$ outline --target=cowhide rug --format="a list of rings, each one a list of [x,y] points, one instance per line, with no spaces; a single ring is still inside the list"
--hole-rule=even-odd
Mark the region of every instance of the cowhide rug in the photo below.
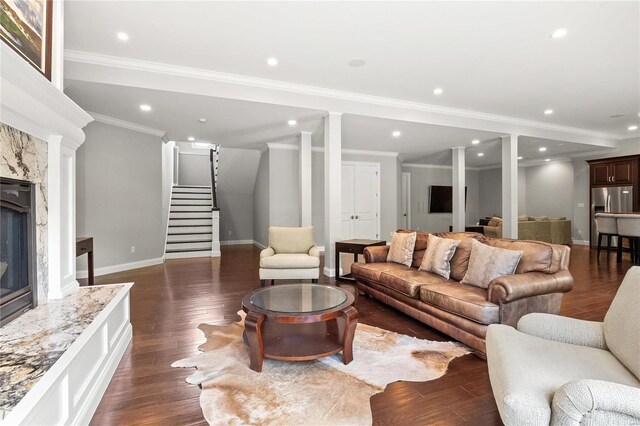
[[[451,360],[470,352],[464,345],[452,342],[438,342],[423,340],[358,323],[353,345],[354,359],[349,365],[343,365],[340,354],[314,361],[292,362],[265,359],[261,374],[249,369],[248,349],[243,342],[244,312],[239,312],[243,320],[228,325],[218,326],[203,324],[199,326],[208,340],[198,348],[204,352],[194,357],[174,362],[173,367],[194,367],[198,369],[186,381],[201,387],[200,403],[206,420],[213,425],[238,425],[243,424],[280,425],[370,425],[372,421],[369,397],[384,390],[387,384],[397,381],[426,381],[441,377],[446,371]]]

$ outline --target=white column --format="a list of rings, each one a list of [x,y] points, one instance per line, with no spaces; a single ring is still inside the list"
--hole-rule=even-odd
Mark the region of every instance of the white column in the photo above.
[[[502,143],[502,204],[503,226],[503,237],[507,238],[518,239],[518,164],[517,160],[518,152],[518,135],[507,135],[501,137]]]
[[[465,147],[454,147],[452,150],[452,177],[453,187],[452,226],[454,232],[463,232],[465,229],[466,216],[465,189]]]
[[[335,243],[339,238],[341,223],[341,121],[342,113],[330,112],[325,116],[324,123],[324,146],[325,150],[324,157],[324,232],[324,243],[325,247],[324,258],[325,263],[324,272],[325,275],[331,277],[335,275],[335,262],[334,258],[335,250]]]
[[[212,211],[212,244],[211,257],[220,257],[221,255],[220,247],[219,230],[220,213],[219,209],[217,209]]]
[[[76,279],[76,258],[75,253],[76,235],[76,151],[79,145],[58,135],[53,135],[48,138],[48,183],[47,201],[48,207],[48,250],[48,299],[54,299],[61,298],[77,289],[79,285]]]
[[[299,163],[300,203],[300,225],[304,227],[312,225],[312,159],[311,142],[312,132],[300,132],[300,139]]]

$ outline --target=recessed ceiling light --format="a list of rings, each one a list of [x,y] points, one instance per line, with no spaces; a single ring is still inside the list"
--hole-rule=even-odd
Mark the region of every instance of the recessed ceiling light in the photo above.
[[[629,132],[630,131],[633,131],[638,129],[638,126],[636,125],[632,125],[628,127]]]
[[[152,109],[150,105],[146,104],[142,104],[141,106],[140,104],[140,108],[141,110],[147,112],[152,110],[150,109]]]
[[[396,130],[392,132],[392,136],[395,138],[397,138],[401,136],[401,132],[397,130]]]
[[[207,121],[207,119],[205,118],[200,118],[198,121],[201,123],[206,123]]]
[[[348,61],[347,64],[351,67],[356,67],[354,68],[362,67],[366,65],[366,61],[364,59],[356,58]]]
[[[567,35],[568,31],[567,29],[563,28],[558,28],[560,29],[556,29],[551,35],[551,37],[555,39],[562,38]]]
[[[442,94],[443,93],[443,89],[438,87],[433,90],[433,94],[438,95]]]
[[[289,126],[295,126],[297,123],[297,121],[292,119],[291,120],[287,120],[289,121],[287,122]]]
[[[517,160],[521,160],[524,158],[522,156],[518,156],[517,159]]]
[[[545,162],[550,162],[550,160],[551,159],[547,158],[546,157]]]
[[[552,115],[554,111],[552,110],[554,109],[546,109],[545,111],[544,109],[544,114],[547,115]]]
[[[267,60],[267,64],[270,66],[277,66],[278,64],[278,59],[274,57],[269,57]]]
[[[481,152],[476,155],[479,157],[483,157],[484,155],[485,154]]]
[[[544,152],[548,149],[545,147],[541,147],[537,150],[539,150],[539,152]]]
[[[195,137],[190,136],[186,139],[189,139],[187,140],[191,142],[195,141]]]
[[[480,140],[476,139],[474,139],[473,141],[472,139],[472,144],[476,145],[480,143]]]
[[[118,32],[117,34],[117,38],[122,41],[127,41],[129,39],[129,35],[127,33],[123,32]]]

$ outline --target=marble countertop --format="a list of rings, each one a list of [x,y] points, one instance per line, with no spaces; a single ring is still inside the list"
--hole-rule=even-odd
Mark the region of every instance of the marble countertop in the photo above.
[[[121,284],[104,286],[82,287],[73,294],[58,300],[50,300],[25,313],[15,320],[0,328],[0,420],[16,405],[72,344],[122,288]]]

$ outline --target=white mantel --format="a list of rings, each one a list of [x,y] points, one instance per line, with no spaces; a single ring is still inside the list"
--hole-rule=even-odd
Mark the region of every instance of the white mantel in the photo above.
[[[82,129],[94,119],[38,72],[22,58],[4,43],[0,43],[0,122],[43,140],[48,143],[48,255],[49,287],[48,298],[59,298],[78,287],[75,274],[75,239],[76,235],[75,180],[76,151],[86,138]]]

